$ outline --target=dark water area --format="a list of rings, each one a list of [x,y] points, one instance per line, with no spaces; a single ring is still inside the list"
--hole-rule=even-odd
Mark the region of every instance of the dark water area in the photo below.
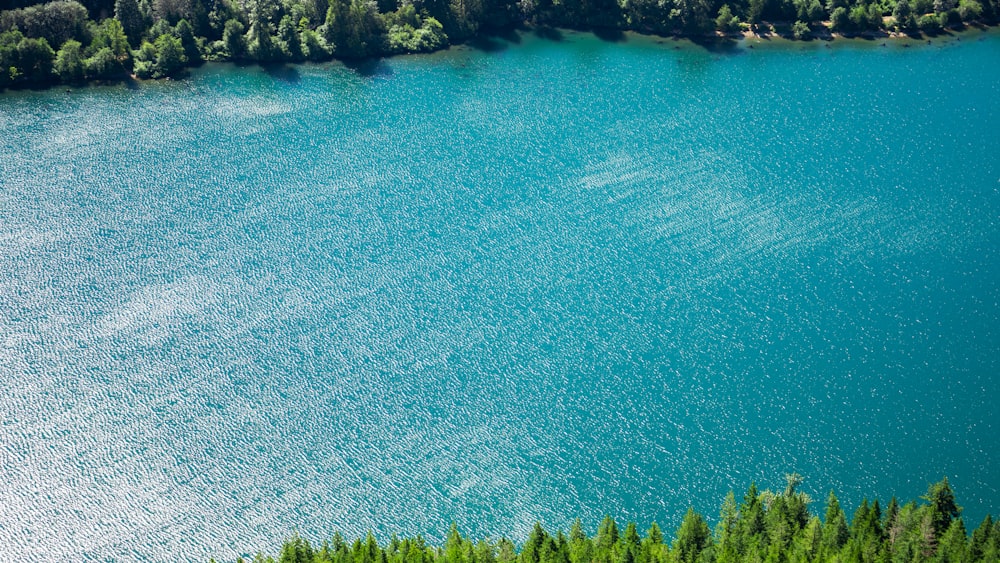
[[[338,64],[267,68],[208,65],[184,80],[84,89],[7,93],[0,103],[0,559],[72,557],[85,560],[227,559],[274,545],[294,529],[312,538],[371,530],[441,537],[452,520],[470,534],[523,538],[534,521],[565,528],[578,515],[593,529],[603,514],[674,528],[689,504],[713,518],[729,488],[782,487],[784,472],[801,472],[818,512],[830,487],[851,512],[864,496],[915,498],[946,474],[971,526],[1000,506],[1000,435],[995,398],[1000,387],[1000,38],[975,32],[914,48],[871,42],[706,46],[629,35],[614,40],[562,31],[555,38],[528,33],[437,53],[344,67]]]

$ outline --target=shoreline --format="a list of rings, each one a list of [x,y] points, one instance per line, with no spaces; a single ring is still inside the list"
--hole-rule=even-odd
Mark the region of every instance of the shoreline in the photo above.
[[[153,83],[174,81],[186,78],[192,70],[219,63],[247,67],[269,68],[307,64],[341,63],[349,67],[362,66],[399,57],[430,55],[456,48],[476,48],[476,42],[510,39],[511,34],[532,33],[541,38],[559,42],[563,32],[590,34],[609,42],[626,41],[629,34],[650,39],[661,45],[668,41],[686,42],[692,46],[706,49],[723,46],[752,50],[759,46],[773,46],[775,41],[785,46],[819,44],[832,45],[882,42],[881,46],[893,45],[904,47],[933,45],[937,42],[950,40],[961,41],[963,36],[977,32],[981,34],[1000,33],[1000,25],[977,23],[966,25],[959,29],[945,29],[933,35],[880,30],[849,34],[836,33],[829,30],[829,25],[822,25],[805,37],[797,38],[790,32],[791,22],[762,22],[756,30],[750,29],[732,33],[691,34],[677,33],[666,35],[631,29],[607,28],[577,29],[525,23],[521,25],[489,33],[483,33],[427,51],[395,53],[356,58],[344,57],[331,57],[320,60],[285,60],[257,61],[245,59],[202,60],[193,65],[187,65],[175,74],[156,78],[141,78],[134,72],[97,79],[78,81],[62,81],[55,75],[48,81],[20,83],[0,88],[0,97],[6,92],[33,91],[45,91],[57,88],[66,88],[66,93],[71,93],[74,89],[129,84],[133,87],[149,82]]]

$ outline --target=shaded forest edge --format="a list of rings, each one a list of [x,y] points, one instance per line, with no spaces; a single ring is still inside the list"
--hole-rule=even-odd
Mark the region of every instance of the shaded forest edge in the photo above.
[[[634,523],[628,523],[622,532],[613,518],[605,517],[594,536],[588,536],[577,519],[567,534],[558,530],[554,535],[537,523],[520,549],[507,538],[472,540],[461,535],[453,523],[443,546],[431,546],[421,536],[402,538],[393,535],[388,542],[380,544],[371,533],[350,543],[338,534],[316,546],[297,534],[284,541],[277,558],[259,553],[251,559],[237,558],[237,563],[453,563],[932,563],[1000,563],[1000,523],[987,516],[969,536],[948,479],[930,485],[922,499],[901,505],[894,496],[884,508],[879,500],[863,500],[849,522],[834,492],[829,493],[823,520],[809,511],[810,497],[797,489],[803,478],[791,473],[782,492],[761,491],[752,483],[739,503],[730,491],[722,505],[714,531],[702,515],[689,508],[670,542],[655,522],[642,537]]]
[[[776,35],[805,40],[839,35],[872,37],[934,35],[960,29],[996,25],[1000,19],[1000,0],[79,0],[57,0],[41,4],[33,0],[0,0],[0,89],[52,84],[174,76],[205,61],[229,61],[266,64],[271,63],[362,59],[406,53],[430,52],[488,34],[501,33],[526,25],[542,30],[561,28],[592,30],[605,37],[627,30],[664,36],[681,36],[699,40],[722,41],[747,35]]]

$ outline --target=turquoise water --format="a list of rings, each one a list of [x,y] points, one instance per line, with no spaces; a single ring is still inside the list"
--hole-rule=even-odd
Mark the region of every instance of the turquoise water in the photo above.
[[[86,560],[232,557],[272,546],[293,529],[321,538],[333,530],[420,533],[439,538],[452,520],[474,535],[524,535],[534,520],[561,527],[579,515],[593,528],[603,513],[674,527],[690,503],[713,518],[727,489],[781,485],[783,472],[798,471],[817,500],[833,487],[852,511],[864,495],[915,497],[948,474],[973,525],[1000,506],[1000,439],[995,402],[1000,385],[1000,37],[973,32],[960,40],[908,48],[871,43],[764,47],[717,51],[632,36],[617,44],[570,32],[557,42],[525,35],[422,57],[393,59],[352,69],[337,64],[269,69],[209,66],[178,82],[4,94],[0,107],[0,558],[78,556]]]

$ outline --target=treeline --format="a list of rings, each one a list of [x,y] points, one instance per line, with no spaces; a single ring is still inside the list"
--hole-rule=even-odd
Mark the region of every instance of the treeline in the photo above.
[[[994,24],[1000,15],[1000,0],[81,0],[59,0],[32,5],[30,0],[0,0],[0,88],[57,81],[69,82],[136,75],[141,78],[169,76],[204,61],[244,61],[263,62],[347,59],[436,50],[481,33],[508,29],[521,24],[588,29],[635,30],[648,33],[699,36],[770,30],[768,21],[788,22],[786,33],[802,39],[831,30],[846,34],[886,30],[934,33],[970,22]]]
[[[987,516],[969,537],[948,479],[931,485],[920,503],[914,501],[901,505],[894,498],[883,508],[879,501],[863,501],[849,522],[834,493],[830,492],[823,520],[809,512],[810,497],[796,490],[802,478],[795,474],[786,476],[787,486],[782,492],[760,491],[752,484],[739,503],[731,491],[723,502],[714,532],[703,516],[690,508],[670,542],[655,523],[641,536],[635,523],[628,523],[622,532],[613,518],[605,517],[594,536],[588,536],[577,519],[567,533],[558,530],[554,535],[537,523],[520,549],[508,539],[474,541],[461,535],[453,523],[443,547],[430,546],[421,536],[400,539],[394,535],[387,543],[379,544],[371,533],[349,544],[339,533],[317,547],[297,534],[285,541],[277,558],[258,554],[253,563],[925,563],[1000,563],[1000,525]]]

